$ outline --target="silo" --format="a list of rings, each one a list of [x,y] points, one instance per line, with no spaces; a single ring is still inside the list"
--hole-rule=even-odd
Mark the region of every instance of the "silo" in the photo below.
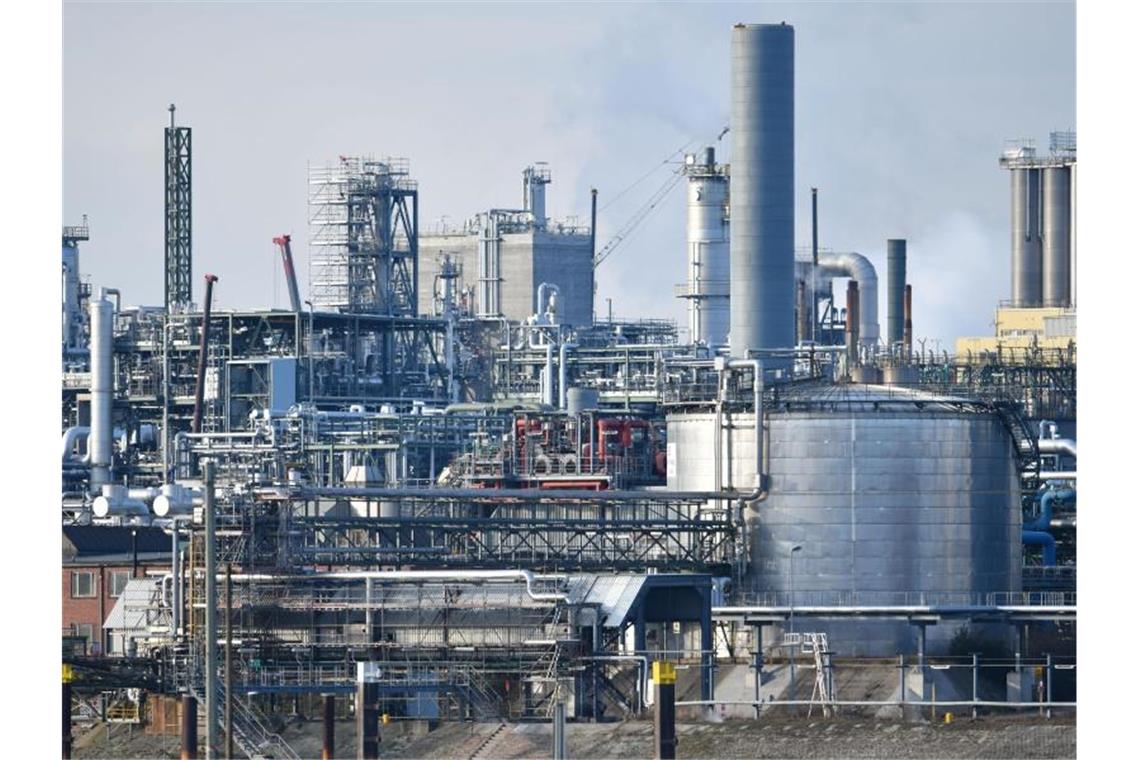
[[[731,32],[731,91],[730,136],[732,140],[730,258],[731,279],[730,294],[730,347],[732,356],[745,357],[752,350],[794,346],[794,30],[790,25],[736,25]]]
[[[1070,305],[1070,245],[1071,193],[1070,170],[1068,166],[1057,166],[1043,169],[1042,186],[1043,227],[1042,234],[1042,287],[1043,305],[1047,307],[1066,307]]]
[[[887,333],[888,346],[892,346],[903,341],[903,306],[906,281],[906,265],[907,251],[905,239],[887,239]]]
[[[1020,591],[1021,517],[1013,441],[1000,419],[981,405],[894,386],[823,386],[781,390],[779,402],[767,410],[769,494],[746,513],[750,568],[739,589],[759,593],[763,604],[801,606],[966,603],[984,592]],[[755,435],[751,411],[725,416],[722,446],[715,446],[717,412],[691,407],[668,416],[668,439],[672,448],[669,489],[704,490],[715,487],[716,451],[723,451],[722,486],[746,491],[755,480]],[[805,630],[828,631],[832,649],[845,655],[891,655],[912,650],[914,632],[904,623],[824,623],[813,620]],[[929,642],[933,651],[953,634],[952,625],[930,630]],[[791,547],[802,546],[791,560]]]
[[[729,330],[729,227],[727,218],[728,180],[723,167],[716,166],[714,148],[707,148],[701,157],[691,156],[685,165],[688,181],[687,228],[688,262],[688,281],[685,288],[688,307],[690,339],[713,347],[726,344]]]
[[[1040,307],[1042,303],[1042,250],[1040,201],[1041,197],[1041,170],[1037,168],[1011,168],[1011,299],[1015,307]]]

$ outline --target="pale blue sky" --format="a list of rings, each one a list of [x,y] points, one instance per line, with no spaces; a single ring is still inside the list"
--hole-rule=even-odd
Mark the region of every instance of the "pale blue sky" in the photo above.
[[[456,221],[486,207],[518,204],[521,168],[536,160],[549,161],[555,179],[547,197],[550,214],[588,216],[590,186],[599,188],[599,248],[667,176],[665,167],[610,207],[608,200],[682,144],[712,141],[728,121],[729,31],[733,22],[789,22],[796,27],[796,144],[797,244],[810,243],[809,187],[820,187],[821,245],[866,253],[885,277],[885,238],[908,237],[917,334],[950,342],[958,334],[989,334],[995,302],[1009,295],[1008,177],[996,164],[1005,138],[1032,136],[1044,147],[1050,130],[1075,127],[1075,13],[1073,3],[915,3],[447,5],[219,3],[64,4],[64,217],[70,223],[89,213],[93,239],[83,247],[83,267],[95,284],[121,287],[126,303],[162,303],[162,132],[169,102],[178,103],[180,122],[194,127],[194,259],[196,292],[201,273],[216,272],[220,307],[285,305],[287,300],[271,238],[284,231],[294,233],[302,291],[307,293],[306,166],[345,154],[406,155],[420,184],[421,225],[444,215]],[[612,296],[617,317],[684,317],[671,286],[684,278],[684,199],[679,187],[598,272],[598,310]],[[730,161],[727,136],[718,151]]]

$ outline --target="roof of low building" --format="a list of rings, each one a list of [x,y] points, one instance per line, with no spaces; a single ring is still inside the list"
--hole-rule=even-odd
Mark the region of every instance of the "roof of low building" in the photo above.
[[[66,564],[89,563],[105,564],[120,561],[132,562],[136,553],[140,561],[156,560],[170,557],[171,540],[170,535],[161,529],[153,527],[70,525],[63,527],[62,559]]]

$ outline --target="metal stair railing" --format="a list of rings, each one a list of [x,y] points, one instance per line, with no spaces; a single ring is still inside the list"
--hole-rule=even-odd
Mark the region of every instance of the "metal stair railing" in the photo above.
[[[234,735],[234,744],[251,759],[258,760],[271,757],[281,760],[300,760],[300,756],[294,751],[282,737],[266,727],[263,722],[264,718],[253,706],[235,698],[231,705]],[[190,690],[204,706],[204,688],[195,683]],[[224,712],[225,691],[223,684],[219,683],[216,693],[218,703]]]

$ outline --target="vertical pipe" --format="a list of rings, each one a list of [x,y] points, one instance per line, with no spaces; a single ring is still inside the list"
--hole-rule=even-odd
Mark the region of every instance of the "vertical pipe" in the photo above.
[[[800,279],[796,281],[796,343],[800,344],[810,340],[810,322],[811,316],[809,310],[806,289],[806,284],[804,280]]]
[[[887,239],[887,340],[888,348],[893,349],[895,345],[903,341],[904,322],[904,306],[906,279],[907,251],[905,239]]]
[[[89,485],[92,493],[98,493],[104,485],[110,483],[113,453],[112,443],[113,367],[113,319],[111,302],[103,297],[90,301],[90,322],[91,416],[89,442],[91,468]]]
[[[858,285],[854,279],[848,281],[846,296],[846,342],[848,371],[858,364],[859,319]]]
[[[206,289],[200,342],[192,428],[192,433],[200,433],[202,420],[205,378],[209,340],[209,331],[213,284],[219,279],[211,274],[205,275]]]
[[[730,348],[732,357],[747,358],[750,350],[790,347],[794,339],[794,29],[788,24],[755,25],[736,24],[731,31],[731,97],[730,120],[733,159],[730,201]]]
[[[909,363],[913,342],[912,317],[912,286],[907,284],[904,290],[903,313],[903,335],[904,353]]]
[[[194,696],[187,694],[182,697],[181,710],[181,760],[198,760],[197,710],[197,701]]]
[[[225,756],[227,760],[232,760],[234,753],[232,694],[233,667],[232,658],[232,615],[233,611],[232,594],[232,565],[227,562],[225,577],[225,677],[224,719],[226,739]]]
[[[335,695],[331,694],[327,694],[323,696],[323,738],[321,760],[333,760],[335,753]]]
[[[205,676],[206,750],[207,757],[213,758],[218,742],[218,720],[217,689],[218,685],[217,630],[216,535],[215,464],[212,460],[206,460],[203,465],[205,528],[205,575],[206,595],[205,624],[206,672]]]
[[[817,304],[817,298],[815,292],[815,277],[818,266],[818,208],[817,204],[818,196],[818,191],[815,187],[811,188],[812,210],[812,263],[811,276],[812,280],[811,307],[811,339],[814,343],[816,339],[815,331],[818,323]]]
[[[754,663],[754,688],[755,716],[758,720],[761,710],[761,700],[763,677],[763,667],[764,663],[763,652],[762,624],[758,624],[753,626],[755,638]]]

